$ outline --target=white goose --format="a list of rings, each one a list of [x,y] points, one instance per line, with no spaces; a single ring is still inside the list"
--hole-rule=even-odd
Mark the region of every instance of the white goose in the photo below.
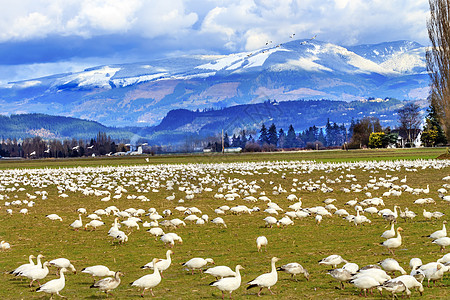
[[[28,268],[36,266],[33,260],[33,258],[37,258],[33,255],[29,255],[29,263],[23,264],[18,267],[14,270],[9,272],[9,274],[11,274],[16,275],[20,273]]]
[[[131,286],[135,286],[143,289],[142,292],[141,296],[143,297],[146,290],[149,288],[153,297],[154,295],[152,288],[156,286],[161,282],[161,278],[157,265],[158,259],[154,258],[152,262],[153,262],[154,268],[154,272],[151,274],[145,275],[131,283]]]
[[[395,259],[391,258],[387,258],[379,262],[379,263],[384,270],[388,272],[393,272],[398,271],[403,275],[407,274],[406,273],[406,272],[399,264]]]
[[[90,222],[85,224],[85,230],[87,230],[87,227],[92,227],[94,231],[95,229],[96,231],[96,228],[101,226],[105,224],[105,223],[99,220],[91,220]]]
[[[75,268],[68,259],[64,258],[60,258],[49,261],[49,264],[58,268],[59,269],[64,268],[69,269],[75,274],[76,274],[76,270]]]
[[[166,255],[166,259],[159,259],[158,263],[157,261],[157,266],[158,270],[160,270],[162,278],[162,272],[166,270],[170,267],[171,263],[171,254],[173,254],[173,251],[171,250],[167,250]],[[153,260],[140,268],[145,269],[152,269],[154,268],[153,264]]]
[[[69,225],[75,230],[77,230],[83,226],[82,223],[81,214],[79,214],[79,219],[76,220]]]
[[[401,293],[406,292],[406,295],[410,297],[411,293],[410,291],[402,281],[386,281],[379,287],[378,288],[380,291],[381,294],[381,290],[384,289],[392,293],[392,296],[393,300],[396,296],[394,295],[397,293]]]
[[[51,294],[50,300],[51,298],[52,300],[53,294],[57,294],[59,296],[63,298],[66,298],[58,293],[65,287],[65,280],[64,273],[68,270],[64,268],[63,267],[60,271],[60,278],[51,280],[39,287],[36,291],[37,292],[43,292]]]
[[[450,262],[450,253],[445,254],[444,256],[437,260],[438,263],[440,263],[444,264]]]
[[[370,276],[366,275],[367,276],[361,276],[351,280],[350,283],[351,283],[356,287],[362,290],[360,296],[362,293],[363,290],[364,292],[365,297],[367,297],[367,290],[380,285],[379,281]]]
[[[319,261],[319,264],[332,265],[335,269],[336,267],[336,266],[342,263],[347,263],[349,262],[345,260],[339,255],[331,255]]]
[[[397,231],[397,237],[393,238],[391,238],[381,243],[380,244],[387,248],[393,255],[395,255],[392,249],[394,249],[400,247],[402,243],[402,238],[399,232],[404,230],[400,227],[398,227],[396,231]]]
[[[264,246],[264,247],[267,252],[267,247],[268,241],[266,237],[264,236],[261,236],[257,237],[256,241],[258,253],[259,252],[261,251],[261,247]]]
[[[408,289],[417,288],[419,288],[418,289],[421,296],[424,291],[423,285],[413,276],[409,275],[403,275],[398,277],[397,277],[390,280],[391,281],[399,281],[403,282]]]
[[[36,266],[33,268],[28,269],[19,274],[20,276],[24,276],[30,279],[31,279],[31,281],[29,285],[31,287],[34,281],[38,281],[39,285],[41,285],[39,281],[39,280],[44,278],[48,275],[49,271],[48,267],[49,263],[50,262],[45,262],[42,267],[43,268]]]
[[[433,241],[432,243],[435,244],[439,245],[441,247],[440,252],[444,252],[445,248],[445,247],[450,246],[450,237],[442,237]]]
[[[202,273],[202,268],[209,263],[210,263],[214,264],[214,260],[210,258],[202,259],[204,258],[200,258],[196,257],[198,258],[193,258],[186,262],[182,264],[185,267],[192,270],[192,275],[194,274],[194,270],[199,268]]]
[[[209,268],[203,272],[206,274],[209,274],[215,277],[217,279],[215,280],[221,279],[225,277],[236,276],[236,273],[233,271],[227,266],[218,266],[210,268]]]
[[[384,231],[382,235],[380,236],[386,239],[389,239],[395,237],[395,234],[394,223],[391,224],[391,229],[389,230]]]
[[[116,272],[109,270],[109,268],[103,265],[96,265],[94,266],[90,266],[82,269],[81,271],[82,273],[86,273],[92,275],[95,283],[95,277],[101,277],[110,276],[114,276]]]
[[[53,220],[58,220],[62,222],[63,221],[61,217],[59,215],[55,214],[50,214],[46,216],[48,219]]]
[[[291,278],[293,277],[297,282],[296,275],[300,274],[304,274],[305,278],[309,281],[309,274],[307,270],[301,265],[299,263],[293,262],[294,263],[289,263],[280,267],[277,268],[277,271],[282,271],[286,273],[291,274]]]
[[[348,270],[346,269],[341,268],[337,269],[333,269],[328,271],[327,273],[340,282],[340,286],[336,288],[343,289],[344,289],[344,282],[346,282],[350,281],[353,277],[352,273]]]
[[[434,240],[435,239],[437,239],[448,236],[447,235],[447,232],[445,224],[447,223],[447,221],[443,221],[443,226],[441,230],[438,230],[429,235],[428,237]]]
[[[114,274],[114,277],[107,277],[100,280],[94,283],[89,287],[92,288],[99,288],[100,291],[105,291],[106,295],[111,294],[110,291],[116,288],[121,283],[120,276],[124,276],[122,275],[124,274],[119,271]]]
[[[218,289],[222,291],[222,299],[224,299],[224,294],[225,292],[229,292],[230,298],[231,300],[231,293],[235,290],[239,288],[241,284],[241,276],[239,270],[244,269],[241,265],[237,265],[235,271],[235,276],[233,277],[229,277],[223,278],[217,281],[210,283],[210,286],[214,286],[218,288]]]
[[[266,273],[259,276],[253,280],[249,282],[248,281],[248,285],[247,290],[254,287],[260,287],[260,290],[258,291],[258,295],[259,297],[262,290],[262,289],[266,287],[272,293],[270,294],[275,294],[271,291],[271,287],[277,283],[278,279],[277,271],[275,265],[276,262],[280,260],[279,258],[275,257],[274,256],[271,260],[271,271],[270,273]]]

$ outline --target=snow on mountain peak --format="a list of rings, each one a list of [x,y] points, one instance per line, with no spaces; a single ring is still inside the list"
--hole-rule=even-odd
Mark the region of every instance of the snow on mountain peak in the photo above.
[[[61,80],[57,82],[57,85],[66,85],[75,84],[79,87],[97,87],[111,89],[110,80],[121,68],[106,66],[99,68],[89,69],[82,72],[71,74],[62,78]]]

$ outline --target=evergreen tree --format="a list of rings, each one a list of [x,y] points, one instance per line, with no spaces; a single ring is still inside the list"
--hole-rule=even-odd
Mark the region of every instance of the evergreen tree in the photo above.
[[[230,140],[228,135],[227,132],[225,132],[224,137],[224,148],[226,148],[230,147]]]
[[[281,127],[278,134],[278,144],[280,148],[284,148],[285,147],[286,135]]]
[[[438,115],[433,105],[429,105],[431,106],[427,109],[428,114],[426,118],[426,123],[424,126],[421,138],[421,141],[427,146],[434,146],[438,144],[446,144],[447,140],[438,119]]]
[[[326,143],[324,145],[328,146],[332,146],[333,142],[333,136],[332,127],[329,119],[328,117],[325,129],[326,131]]]
[[[269,128],[268,133],[268,144],[274,145],[276,147],[278,143],[278,139],[276,126],[273,122],[272,124]]]
[[[295,131],[292,125],[292,123],[289,127],[288,132],[286,137],[285,146],[287,148],[293,148],[297,147],[297,143]]]
[[[350,126],[348,131],[347,138],[347,142],[352,138],[353,132],[353,128],[354,128],[356,123],[355,122],[354,118],[352,118]]]
[[[260,131],[260,135],[258,141],[260,145],[269,144],[268,133],[267,129],[264,123],[263,123],[261,128]]]
[[[323,128],[321,128],[319,132],[318,138],[317,140],[323,144],[321,145],[327,145],[326,139]]]
[[[242,130],[242,133],[240,137],[241,143],[240,147],[243,149],[244,149],[248,140],[246,135],[246,131],[244,130]]]

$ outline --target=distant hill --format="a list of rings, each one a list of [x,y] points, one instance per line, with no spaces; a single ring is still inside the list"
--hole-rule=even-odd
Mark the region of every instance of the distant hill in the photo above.
[[[209,109],[202,111],[198,110],[176,109],[169,112],[157,126],[137,127],[124,127],[118,128],[105,126],[97,122],[65,117],[40,114],[28,114],[5,116],[0,116],[0,136],[4,138],[22,138],[36,136],[40,136],[46,139],[60,138],[89,139],[95,137],[98,132],[103,132],[115,139],[135,142],[139,140],[158,145],[180,145],[188,142],[204,140],[208,137],[217,136],[224,130],[231,136],[235,134],[240,134],[243,129],[256,138],[263,123],[268,127],[274,122],[278,129],[283,128],[286,132],[291,123],[297,132],[303,131],[314,125],[319,128],[325,126],[328,119],[333,123],[343,124],[348,128],[352,120],[356,120],[371,116],[379,118],[382,126],[394,128],[398,122],[396,111],[406,103],[396,99],[371,99],[373,100],[347,102],[330,100],[288,101],[279,102],[269,101],[262,103],[232,106],[227,108],[213,110]],[[415,101],[424,109],[427,103]]]
[[[315,40],[294,40],[280,45],[269,44],[264,48],[252,51],[222,55],[189,55],[139,63],[109,65],[93,67],[80,72],[63,74],[0,85],[0,105],[4,114],[40,113],[73,117],[92,120],[108,126],[157,126],[170,111],[176,109],[202,110],[210,108],[218,109],[226,107],[259,103],[275,99],[280,102],[307,99],[317,100],[324,99],[340,101],[350,101],[371,97],[392,98],[410,100],[424,99],[428,96],[429,77],[426,71],[425,47],[410,41],[387,42],[374,45],[360,45],[348,47]]]
[[[7,116],[0,116],[0,137],[14,139],[12,138],[23,139],[29,137],[40,136],[46,139],[87,139],[94,138],[99,132],[103,132],[115,139],[129,139],[133,137],[134,133],[125,129],[108,127],[97,122],[68,117],[56,116],[36,114],[22,114]]]
[[[281,102],[271,101],[255,104],[239,105],[217,110],[195,111],[180,109],[170,111],[160,124],[152,128],[147,132],[146,136],[150,141],[172,143],[210,136],[217,136],[223,130],[230,135],[238,134],[244,129],[254,136],[258,134],[263,122],[268,128],[273,122],[278,129],[283,128],[286,132],[291,123],[297,132],[302,131],[314,125],[318,127],[325,127],[328,119],[333,123],[343,124],[348,128],[352,120],[356,120],[371,116],[379,118],[382,126],[395,128],[398,124],[397,110],[406,103],[395,99],[374,99],[367,101],[354,101],[350,102],[325,100],[295,101],[287,101]],[[418,103],[424,111],[426,105],[425,101]]]

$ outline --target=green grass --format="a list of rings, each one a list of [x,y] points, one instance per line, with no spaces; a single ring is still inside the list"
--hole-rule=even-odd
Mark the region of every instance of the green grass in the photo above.
[[[379,236],[387,229],[385,220],[378,216],[368,216],[373,223],[357,227],[336,216],[326,217],[320,225],[316,225],[313,218],[294,220],[295,225],[284,228],[265,228],[263,219],[268,213],[260,212],[238,216],[228,214],[223,216],[228,228],[218,227],[210,223],[202,226],[188,223],[186,227],[173,230],[183,238],[184,244],[175,244],[172,266],[165,272],[162,282],[154,290],[157,299],[220,299],[221,291],[207,285],[214,280],[209,275],[197,273],[192,275],[181,267],[182,263],[193,257],[212,257],[218,265],[227,265],[234,269],[236,264],[243,264],[241,288],[232,293],[235,299],[256,299],[257,289],[245,290],[246,282],[270,270],[270,258],[276,256],[282,259],[277,265],[293,262],[300,262],[311,274],[310,282],[299,276],[299,282],[291,280],[289,274],[279,273],[279,281],[274,287],[275,297],[264,289],[262,298],[281,299],[359,299],[358,291],[348,284],[345,290],[334,289],[338,284],[326,272],[329,267],[317,264],[318,260],[332,254],[340,254],[346,259],[362,266],[375,263],[390,256],[379,243],[384,240]],[[36,181],[31,174],[22,179],[17,187],[24,187],[26,191],[0,192],[11,197],[8,201],[28,199],[26,194],[45,189],[50,194],[47,200],[38,200],[28,215],[18,214],[20,207],[14,207],[12,217],[5,213],[4,200],[0,202],[0,238],[12,244],[11,251],[0,252],[0,277],[0,297],[4,299],[39,299],[45,296],[27,287],[29,281],[17,279],[6,273],[27,261],[28,255],[42,253],[49,260],[60,257],[69,258],[77,269],[97,264],[105,264],[113,270],[121,270],[125,275],[120,286],[113,292],[115,299],[138,299],[141,292],[130,287],[129,283],[150,272],[139,268],[156,257],[163,258],[167,249],[142,228],[131,233],[125,245],[112,244],[107,232],[113,220],[112,216],[102,218],[107,225],[94,231],[72,231],[69,226],[78,216],[76,209],[83,206],[90,212],[113,204],[123,210],[130,207],[148,209],[154,206],[161,214],[163,209],[170,208],[174,213],[173,218],[185,218],[173,208],[179,204],[164,199],[173,193],[160,186],[160,193],[137,192],[135,186],[125,186],[128,191],[120,200],[101,202],[100,197],[86,196],[79,192],[67,192],[68,198],[57,197],[57,187],[53,184],[43,187],[33,187]],[[301,182],[311,179],[323,183],[327,178],[334,179],[350,173],[355,174],[359,184],[364,186],[371,176],[385,177],[386,173],[402,178],[407,175],[407,184],[414,188],[430,186],[430,196],[437,201],[436,205],[413,205],[412,201],[426,196],[404,193],[399,197],[385,198],[386,207],[393,209],[394,204],[409,208],[419,214],[412,222],[398,221],[404,230],[402,247],[396,251],[396,258],[409,273],[408,262],[413,257],[419,257],[426,263],[442,257],[437,246],[424,236],[442,228],[442,220],[426,221],[422,216],[422,209],[445,212],[446,218],[450,213],[449,204],[439,199],[436,191],[444,183],[441,178],[450,174],[450,167],[442,169],[420,169],[416,172],[381,170],[377,174],[357,168],[352,170],[341,169],[328,173],[317,170],[310,173],[294,173],[288,168],[275,173],[262,168],[257,175],[243,175],[225,169],[210,176],[218,178],[222,175],[225,182],[235,177],[249,181],[256,180],[268,197],[285,209],[291,204],[286,198],[292,185],[292,179],[297,178]],[[432,158],[444,153],[443,149],[410,149],[402,150],[327,151],[286,153],[196,156],[157,156],[149,158],[151,164],[175,163],[205,163],[280,160],[351,161]],[[141,157],[124,157],[120,158],[101,159],[10,161],[0,163],[1,168],[31,168],[112,165],[110,166],[149,164]],[[303,207],[321,206],[325,198],[336,198],[336,207],[354,211],[343,204],[357,196],[361,201],[366,198],[363,193],[345,193],[339,188],[349,187],[352,182],[326,184],[335,190],[331,193],[301,191],[294,194],[302,197]],[[265,202],[249,203],[240,199],[230,202],[213,198],[219,186],[204,183],[203,187],[212,187],[213,191],[196,194],[195,198],[181,205],[196,206],[212,219],[216,216],[214,209],[225,204],[231,206],[242,204],[250,207],[257,206],[264,210],[266,206]],[[61,294],[71,299],[104,299],[105,295],[89,287],[92,282],[90,275],[79,273],[66,275],[66,286]],[[425,288],[425,299],[447,299],[450,281],[448,273],[437,287]],[[102,174],[109,180],[134,180],[146,185],[149,181],[141,174],[128,173]],[[197,186],[206,175],[199,172],[189,178],[188,168],[181,168],[177,173]],[[267,252],[257,253],[255,240],[258,235],[265,235],[269,241]],[[127,199],[126,195],[146,195],[151,202]],[[288,190],[286,194],[272,195],[273,187],[280,185]],[[63,222],[48,220],[45,215],[56,212],[63,218]],[[73,170],[72,176],[91,175],[90,171]],[[376,191],[371,190],[373,196],[381,196],[387,189],[381,188]],[[49,275],[42,283],[57,277],[53,267]],[[176,200],[185,196],[175,187]],[[5,178],[0,174],[0,185],[6,185]],[[414,290],[412,298],[420,298]],[[382,299],[377,293],[372,298]],[[60,175],[61,182],[68,180]],[[389,298],[384,291],[384,299]]]

